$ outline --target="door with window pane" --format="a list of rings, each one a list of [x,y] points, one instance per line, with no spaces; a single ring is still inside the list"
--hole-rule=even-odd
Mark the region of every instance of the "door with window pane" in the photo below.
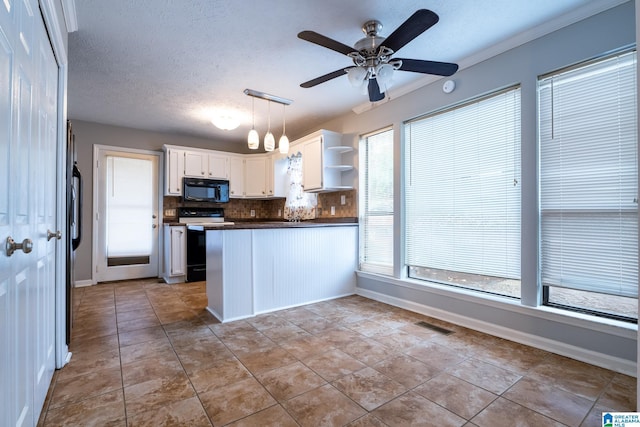
[[[158,255],[158,215],[159,211],[158,202],[158,164],[159,154],[138,152],[120,151],[98,148],[98,159],[96,172],[97,182],[96,241],[96,253],[95,272],[97,281],[108,281],[157,276],[159,264]]]

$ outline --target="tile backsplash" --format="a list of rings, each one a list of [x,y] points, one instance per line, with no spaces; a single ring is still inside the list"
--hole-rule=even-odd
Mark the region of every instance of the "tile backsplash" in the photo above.
[[[267,219],[272,220],[283,219],[285,199],[270,199],[266,200],[248,199],[232,199],[227,203],[217,204],[211,203],[183,202],[180,197],[172,196],[165,196],[163,202],[165,214],[163,222],[174,222],[178,220],[177,207],[220,207],[224,209],[226,219]],[[357,218],[357,194],[356,190],[341,191],[318,194],[318,218]],[[167,210],[175,210],[175,216],[166,216]],[[335,215],[331,215],[331,206],[335,206]],[[341,204],[341,197],[344,196],[345,204]],[[255,216],[250,216],[253,209]]]

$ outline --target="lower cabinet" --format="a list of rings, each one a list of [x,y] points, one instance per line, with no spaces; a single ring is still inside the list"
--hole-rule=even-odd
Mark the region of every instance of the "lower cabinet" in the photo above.
[[[225,322],[254,316],[258,314],[353,294],[356,283],[355,271],[357,267],[357,226],[342,226],[230,230],[208,230],[206,238],[207,244],[207,284],[208,308],[220,321]]]
[[[180,283],[185,281],[186,277],[186,226],[178,226],[164,225],[164,259],[163,278],[166,283]]]

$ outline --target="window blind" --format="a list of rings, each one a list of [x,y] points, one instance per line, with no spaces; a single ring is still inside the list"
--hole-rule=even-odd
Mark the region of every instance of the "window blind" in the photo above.
[[[541,240],[541,275],[543,285],[568,288],[636,298],[638,281],[637,154],[636,53],[628,52],[541,78],[538,85],[539,109]]]
[[[406,262],[409,266],[515,279],[520,277],[520,87],[509,89],[457,107],[405,123],[405,156]]]
[[[360,266],[362,270],[389,274],[393,273],[393,221],[394,216],[393,201],[393,129],[382,131],[362,137],[360,145],[361,167],[361,178],[360,239]]]

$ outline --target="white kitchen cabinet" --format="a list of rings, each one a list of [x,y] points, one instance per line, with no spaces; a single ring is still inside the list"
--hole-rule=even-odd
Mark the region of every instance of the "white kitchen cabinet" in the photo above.
[[[285,198],[288,193],[290,180],[288,174],[289,161],[286,155],[277,153],[271,156],[270,160],[267,164],[267,192],[270,197],[279,198]]]
[[[242,156],[229,156],[229,193],[231,198],[240,198],[244,197],[244,160]]]
[[[182,196],[182,182],[184,174],[184,151],[182,150],[171,148],[165,148],[166,157],[165,158],[165,190],[164,194],[168,196]]]
[[[231,198],[255,198],[286,197],[288,180],[287,173],[288,161],[285,155],[279,153],[265,154],[251,154],[247,155],[221,152],[210,150],[188,149],[177,146],[164,145],[166,155],[165,180],[165,196],[181,196],[183,177],[207,178],[212,179],[229,179],[229,193]]]
[[[302,157],[303,173],[303,185],[304,191],[311,192],[320,192],[350,189],[353,187],[342,185],[342,173],[349,170],[353,169],[353,166],[343,162],[342,154],[353,150],[351,147],[341,145],[342,135],[337,133],[324,130],[321,130],[307,137],[300,141]]]
[[[267,187],[266,183],[267,179],[267,164],[270,159],[265,156],[254,156],[246,158],[244,161],[245,173],[245,180],[244,195],[247,197],[267,197]]]
[[[187,238],[185,226],[180,226],[164,225],[164,267],[163,278],[166,283],[177,283],[184,282],[186,278],[186,240]]]
[[[215,179],[229,179],[229,169],[228,162],[229,156],[217,153],[213,154],[209,153],[208,156],[208,178]]]
[[[195,151],[185,151],[184,158],[184,176],[189,177],[201,178],[205,178],[207,174],[208,168],[208,157],[207,153],[203,152]]]

